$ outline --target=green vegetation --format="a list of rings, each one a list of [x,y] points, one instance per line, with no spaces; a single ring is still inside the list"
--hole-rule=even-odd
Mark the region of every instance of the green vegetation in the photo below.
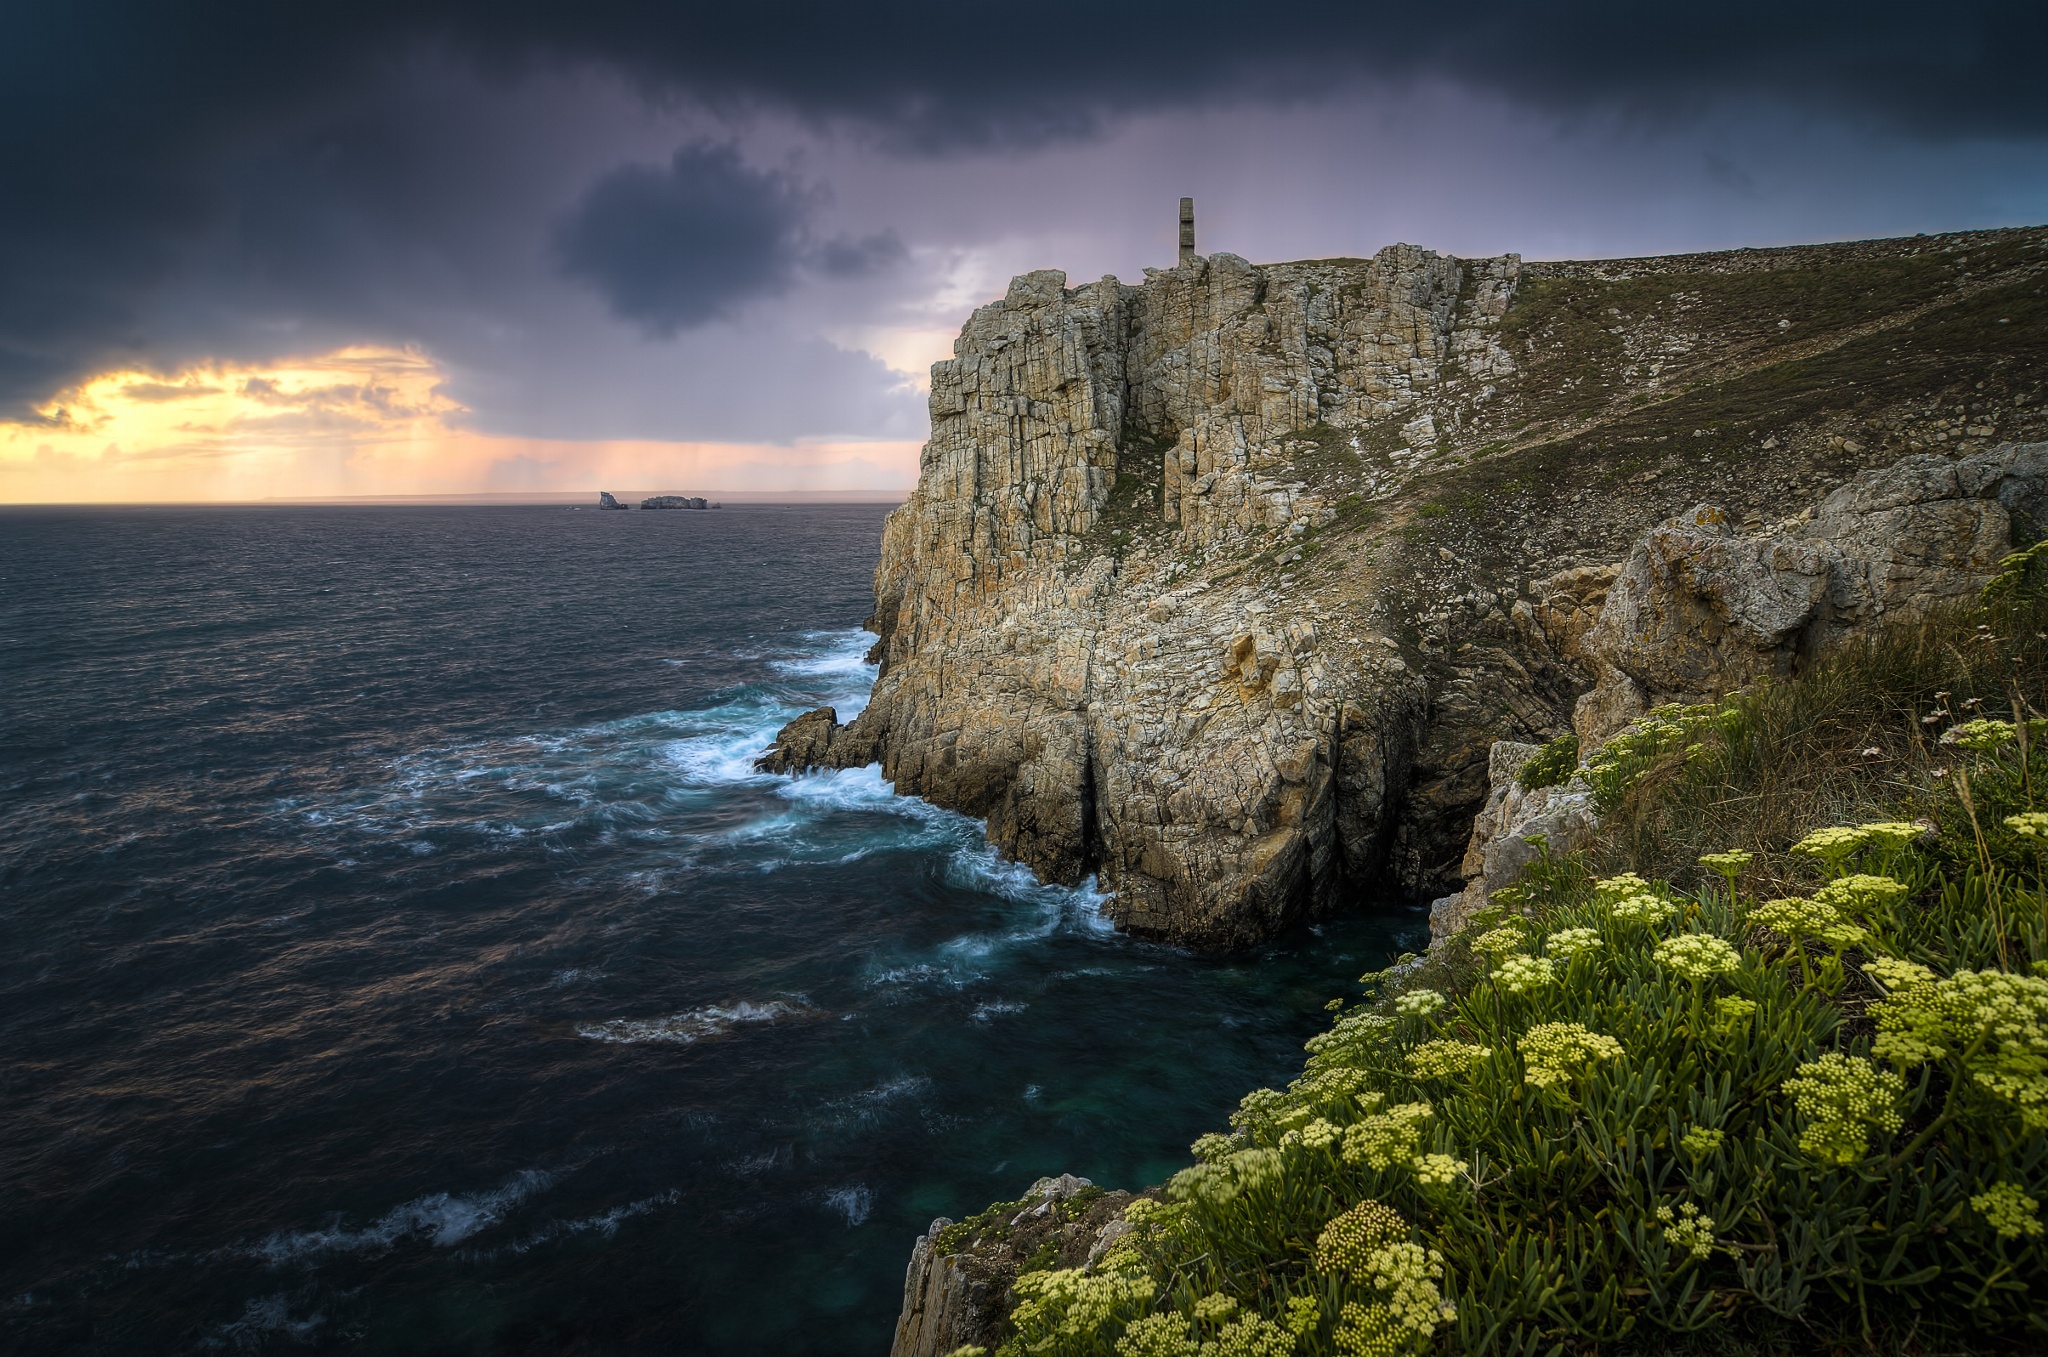
[[[1442,1353],[2041,1351],[2048,1332],[2048,945],[2048,610],[2037,581],[2048,552],[2018,552],[1979,610],[1878,638],[1801,679],[1658,718],[1653,739],[1592,761],[1597,796],[1612,808],[1600,841],[1582,855],[1541,861],[1421,969],[1366,977],[1371,1002],[1340,1012],[1287,1089],[1254,1091],[1164,1192],[1125,1210],[1133,1227],[1093,1268],[1050,1269],[1022,1277],[1003,1352],[1138,1357],[1305,1357]],[[1616,870],[1629,859],[1667,863],[1669,871]]]
[[[1517,782],[1526,790],[1536,790],[1560,784],[1567,780],[1578,768],[1580,744],[1577,734],[1568,734],[1549,742],[1523,766],[1516,776]]]

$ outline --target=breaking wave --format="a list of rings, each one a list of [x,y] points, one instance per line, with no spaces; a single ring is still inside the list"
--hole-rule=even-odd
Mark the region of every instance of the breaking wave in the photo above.
[[[658,1043],[689,1044],[730,1033],[737,1026],[815,1014],[816,1010],[800,1004],[776,1000],[761,1005],[743,1001],[729,1006],[711,1005],[655,1019],[615,1019],[577,1026],[576,1035],[604,1042],[623,1044],[651,1042]]]

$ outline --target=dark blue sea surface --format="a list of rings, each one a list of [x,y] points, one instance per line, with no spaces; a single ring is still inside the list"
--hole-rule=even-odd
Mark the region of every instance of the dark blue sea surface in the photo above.
[[[612,515],[541,507],[0,510],[0,1349],[15,1355],[233,1352],[885,1354],[911,1242],[935,1214],[963,1215],[1061,1170],[1132,1188],[1167,1175],[1247,1089],[1289,1077],[1329,998],[1423,934],[1416,911],[1395,905],[1223,961],[1129,940],[1106,928],[1090,890],[1045,887],[986,847],[980,824],[893,794],[874,769],[788,780],[754,774],[749,763],[790,715],[829,702],[850,716],[873,681],[861,632],[883,510],[828,506]]]

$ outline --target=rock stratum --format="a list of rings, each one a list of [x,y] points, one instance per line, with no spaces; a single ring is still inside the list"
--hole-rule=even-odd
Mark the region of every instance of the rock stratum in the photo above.
[[[1134,933],[1201,947],[1238,947],[1371,892],[1448,890],[1483,872],[1467,842],[1476,815],[1502,800],[1502,754],[1578,729],[1597,740],[1651,706],[1790,671],[1857,629],[1975,588],[2009,546],[2041,535],[2040,450],[2014,446],[2047,436],[2048,231],[2032,229],[1665,258],[1554,263],[1455,258],[1404,245],[1362,258],[1257,266],[1221,253],[1127,284],[1032,272],[974,315],[932,376],[931,427],[916,491],[887,521],[875,583],[876,689],[856,721],[814,711],[787,726],[761,764],[781,772],[879,763],[899,790],[986,819],[991,842],[1053,881],[1099,876],[1116,923]]]

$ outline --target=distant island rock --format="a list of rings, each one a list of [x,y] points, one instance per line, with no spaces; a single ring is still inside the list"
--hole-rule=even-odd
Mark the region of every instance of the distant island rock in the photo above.
[[[629,506],[617,500],[610,492],[600,492],[600,500],[598,508],[602,510],[628,511]]]
[[[644,510],[669,509],[685,509],[704,510],[712,507],[705,498],[680,495],[658,495],[644,499],[639,506]]]

